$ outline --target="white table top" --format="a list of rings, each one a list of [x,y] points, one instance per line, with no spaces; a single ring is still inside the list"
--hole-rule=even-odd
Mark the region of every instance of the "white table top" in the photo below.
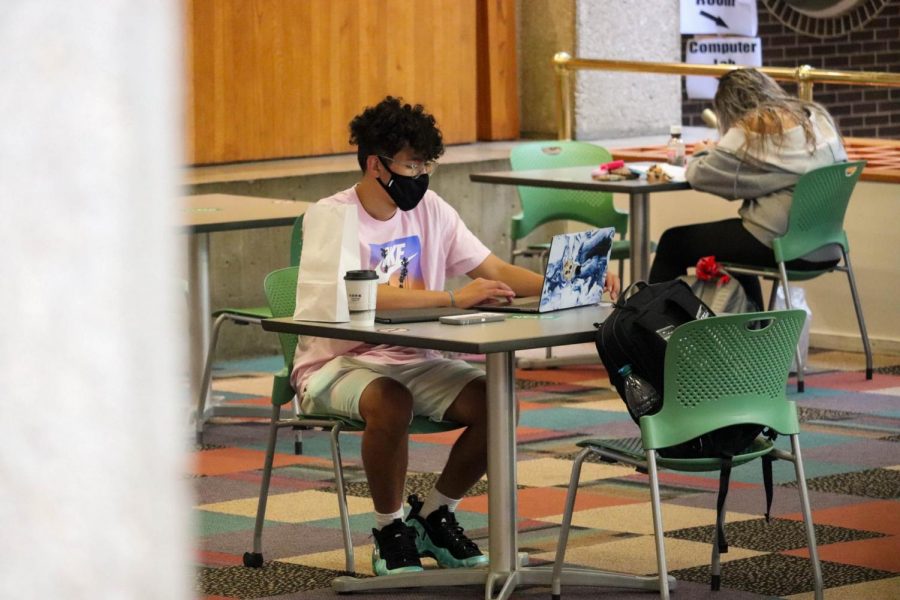
[[[591,178],[591,171],[596,167],[588,166],[543,169],[474,173],[469,175],[472,182],[521,185],[552,188],[625,193],[632,194],[691,189],[687,182],[650,183],[643,179],[638,179],[615,181],[598,181]]]
[[[292,225],[298,216],[304,213],[313,204],[309,202],[222,194],[203,194],[183,197],[184,213],[183,228],[190,233],[205,233],[217,231],[260,228]]]

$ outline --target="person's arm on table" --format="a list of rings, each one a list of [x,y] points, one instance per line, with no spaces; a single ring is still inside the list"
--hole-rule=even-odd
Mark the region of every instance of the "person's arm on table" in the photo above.
[[[377,309],[395,309],[441,307],[452,307],[467,308],[493,298],[502,297],[511,298],[516,296],[515,292],[506,284],[500,281],[477,278],[464,286],[451,291],[441,290],[414,290],[395,287],[386,284],[378,285]]]
[[[745,198],[758,198],[795,185],[799,178],[798,174],[789,172],[777,167],[753,160],[743,160],[739,155],[739,150],[727,135],[716,147],[705,150],[690,160],[686,172],[686,178],[694,190],[715,194],[727,200],[741,200]]]
[[[490,280],[504,281],[514,291],[517,296],[539,296],[542,290],[543,282],[543,276],[524,268],[513,265],[501,259],[492,253],[477,267],[467,274],[474,279],[478,277]],[[616,299],[620,288],[620,283],[617,274],[608,272],[605,289],[609,292],[612,299]]]
[[[535,296],[540,295],[544,277],[530,270],[510,264],[491,253],[485,260],[474,269],[466,274],[474,280],[481,279],[503,282],[518,296]]]
[[[404,289],[384,284],[378,286],[377,309],[389,309],[444,307],[455,306],[462,308],[469,308],[486,301],[501,299],[511,299],[517,296],[540,296],[544,278],[535,272],[510,264],[491,253],[478,267],[466,274],[474,280],[462,287],[449,291]],[[606,290],[614,300],[617,296],[620,288],[619,278],[613,273],[607,272]]]
[[[483,302],[498,299],[511,299],[517,296],[535,296],[540,294],[543,280],[541,276],[529,270],[509,264],[491,253],[479,266],[466,274],[473,280],[465,286],[449,291],[423,290],[413,290],[384,285],[379,285],[377,304],[378,309],[394,309],[456,306],[462,308],[469,308]]]

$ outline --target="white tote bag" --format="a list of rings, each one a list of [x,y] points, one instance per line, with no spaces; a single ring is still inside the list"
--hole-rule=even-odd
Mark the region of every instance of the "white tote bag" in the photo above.
[[[305,212],[303,226],[303,243],[298,278],[296,307],[293,319],[328,322],[345,322],[350,321],[344,276],[347,271],[360,269],[360,258],[357,207],[352,205],[315,204]]]

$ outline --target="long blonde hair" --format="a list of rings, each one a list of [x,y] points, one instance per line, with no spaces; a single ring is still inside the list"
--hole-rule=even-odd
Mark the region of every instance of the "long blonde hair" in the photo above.
[[[810,154],[815,150],[816,140],[810,115],[815,110],[829,118],[826,109],[817,103],[803,100],[790,95],[770,77],[755,69],[742,68],[728,72],[720,78],[713,105],[718,118],[718,126],[721,134],[733,127],[739,127],[744,131],[746,139],[745,150],[764,152],[771,142],[777,148],[781,147],[785,130],[795,124],[802,127]]]

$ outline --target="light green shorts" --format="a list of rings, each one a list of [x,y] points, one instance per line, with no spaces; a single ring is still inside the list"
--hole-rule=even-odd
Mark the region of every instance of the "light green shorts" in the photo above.
[[[301,399],[301,411],[305,414],[336,415],[362,421],[359,411],[359,400],[366,387],[374,380],[385,377],[397,381],[411,392],[413,399],[413,412],[415,416],[423,416],[435,421],[441,421],[446,411],[467,384],[478,377],[484,377],[484,371],[461,360],[437,359],[403,365],[382,365],[340,355],[328,362],[308,379],[306,387]]]

